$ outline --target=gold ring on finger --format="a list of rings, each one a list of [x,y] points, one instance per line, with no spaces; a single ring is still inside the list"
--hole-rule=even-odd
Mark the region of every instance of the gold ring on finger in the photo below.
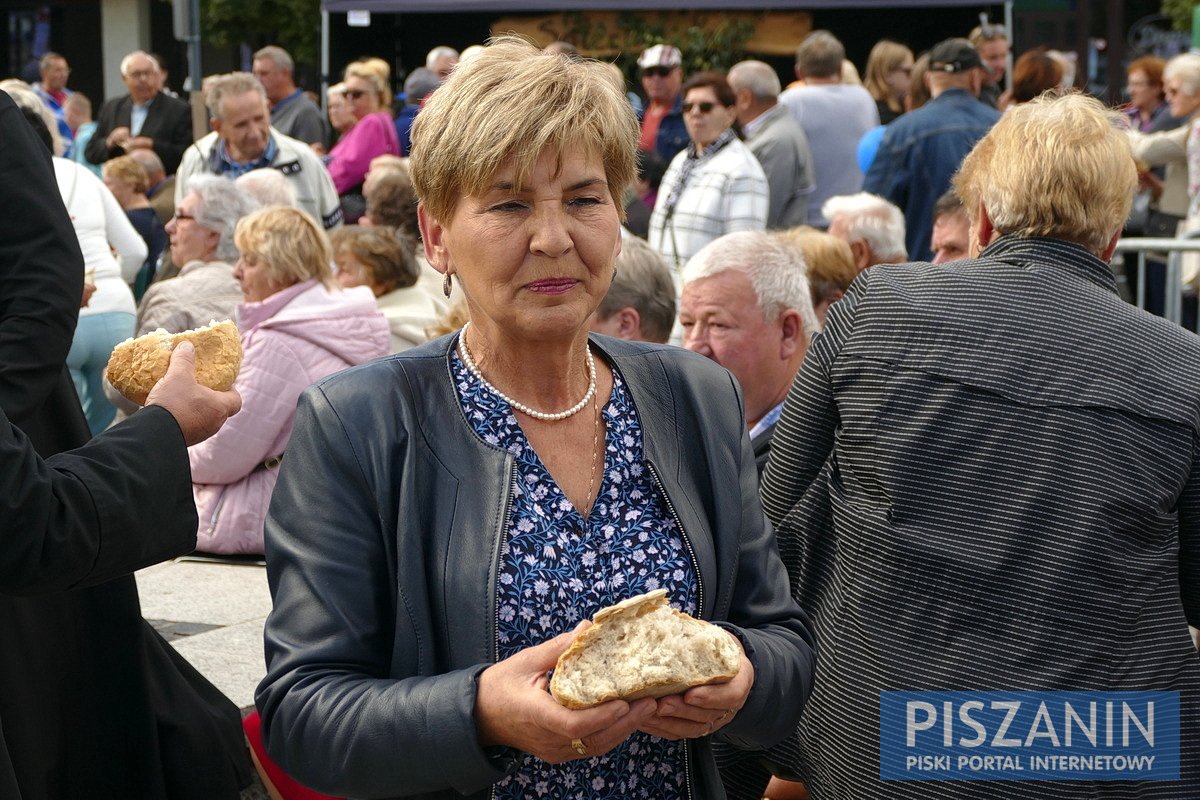
[[[585,757],[589,755],[588,748],[581,738],[573,738],[571,741],[571,745],[577,754]]]

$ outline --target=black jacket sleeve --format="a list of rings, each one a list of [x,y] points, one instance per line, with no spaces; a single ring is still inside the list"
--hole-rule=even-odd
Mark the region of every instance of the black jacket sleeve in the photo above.
[[[184,438],[174,418],[163,409],[152,405],[82,447],[42,461],[27,438],[0,413],[0,531],[0,592],[18,594],[60,590],[96,584],[194,549],[197,523]]]
[[[10,420],[21,425],[38,411],[61,376],[72,339],[82,295],[83,261],[76,236],[62,202],[47,150],[37,139],[9,97],[0,92],[0,184],[6,188],[0,194],[0,217],[6,225],[0,240],[0,402]]]

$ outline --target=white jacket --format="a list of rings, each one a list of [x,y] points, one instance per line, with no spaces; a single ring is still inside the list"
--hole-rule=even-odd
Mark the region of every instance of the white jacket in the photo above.
[[[279,149],[271,166],[287,177],[294,191],[297,207],[311,215],[327,230],[340,226],[342,218],[338,195],[324,165],[308,145],[271,128],[270,134]],[[191,177],[198,174],[220,174],[217,167],[216,146],[219,134],[212,132],[197,141],[185,151],[175,178],[175,205],[179,205],[187,193],[187,184]]]

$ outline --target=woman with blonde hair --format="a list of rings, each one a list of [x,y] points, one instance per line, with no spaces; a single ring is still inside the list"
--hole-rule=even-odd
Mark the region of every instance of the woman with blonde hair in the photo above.
[[[415,120],[411,166],[427,258],[465,294],[471,322],[457,333],[321,382],[303,395],[267,525],[267,561],[275,608],[266,627],[268,673],[256,696],[267,752],[306,786],[337,796],[516,799],[542,793],[577,798],[723,798],[711,747],[714,737],[751,750],[774,742],[796,723],[811,683],[815,654],[759,505],[755,464],[733,377],[704,357],[678,349],[589,335],[588,322],[608,290],[621,243],[621,200],[634,178],[638,126],[629,104],[598,63],[543,52],[521,39],[504,37],[457,66]],[[673,606],[724,627],[743,651],[735,678],[656,699],[612,700],[584,710],[567,709],[548,693],[546,675],[586,621],[603,607],[653,589],[664,589]]]
[[[784,242],[799,249],[804,257],[813,304],[820,326],[824,327],[827,310],[831,305],[842,297],[859,273],[849,244],[844,240],[809,226],[802,226],[775,234]]]
[[[373,60],[353,62],[345,69],[342,92],[349,118],[353,120],[327,155],[327,167],[336,189],[342,200],[342,209],[346,223],[355,223],[365,211],[362,187],[372,159],[384,154],[401,155],[398,136],[390,113],[390,91],[386,80]]]
[[[907,46],[885,39],[877,42],[870,52],[867,63],[865,87],[876,102],[881,124],[885,125],[905,112],[904,102],[911,85],[914,62],[914,54]]]
[[[242,411],[217,435],[189,450],[196,504],[200,522],[197,545],[201,551],[230,554],[259,554],[263,553],[263,521],[290,435],[296,400],[306,386],[327,375],[387,353],[388,327],[366,288],[340,289],[331,272],[332,252],[326,235],[315,220],[296,208],[273,206],[250,213],[239,222],[233,239],[241,255],[233,271],[243,290],[244,302],[236,309],[244,360],[235,385],[243,399]]]
[[[135,302],[139,302],[154,278],[158,260],[167,243],[167,234],[156,212],[151,206],[146,193],[149,187],[149,179],[143,166],[127,154],[107,161],[102,166],[103,181],[121,206],[130,222],[146,244],[148,249],[147,255],[133,282],[132,286]]]

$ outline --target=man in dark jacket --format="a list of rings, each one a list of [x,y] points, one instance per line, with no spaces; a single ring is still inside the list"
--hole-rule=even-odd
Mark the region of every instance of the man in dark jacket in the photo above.
[[[95,130],[85,149],[85,158],[97,165],[135,149],[152,149],[159,156],[168,175],[175,173],[184,151],[193,141],[190,107],[187,103],[163,92],[164,76],[157,60],[144,51],[133,51],[121,61],[121,76],[129,92],[124,96],[107,100],[100,109]]]
[[[193,798],[203,800],[233,791],[250,777],[236,709],[141,619],[134,577],[128,575],[97,585],[29,596],[13,596],[14,589],[51,588],[30,575],[7,575],[0,592],[0,734],[7,747],[3,757],[21,790],[19,795],[5,792],[0,778],[0,797],[27,800],[72,800],[79,797]],[[82,446],[90,436],[64,360],[71,344],[83,288],[83,262],[77,239],[58,192],[48,150],[6,94],[0,92],[0,177],[7,189],[0,196],[0,215],[9,222],[0,238],[0,408],[42,457]],[[164,542],[193,541],[197,525],[189,488],[172,515],[145,509]],[[147,447],[139,475],[154,476],[165,470],[155,449],[169,446],[157,443]],[[0,513],[0,528],[9,539],[22,530],[9,514]],[[138,508],[138,499],[96,495],[97,502]]]

